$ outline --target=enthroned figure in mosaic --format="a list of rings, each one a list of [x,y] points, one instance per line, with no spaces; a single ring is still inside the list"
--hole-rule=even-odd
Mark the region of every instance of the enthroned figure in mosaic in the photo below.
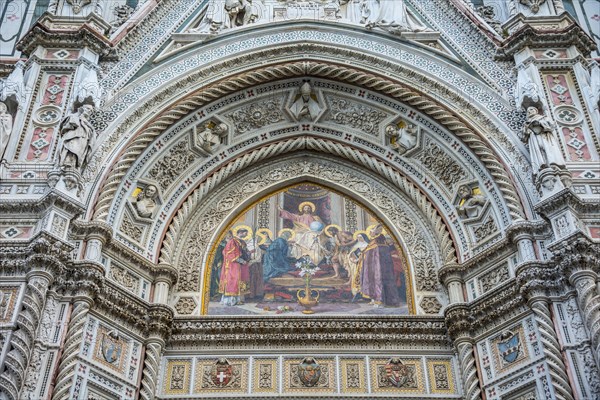
[[[71,113],[63,119],[60,125],[60,132],[62,140],[62,144],[60,152],[59,165],[62,167],[69,167],[78,170],[82,170],[87,164],[91,156],[95,131],[89,120],[94,108],[93,106],[87,104],[78,108],[76,112]]]
[[[203,312],[210,315],[259,315],[312,313],[334,315],[380,314],[403,315],[413,313],[408,262],[396,238],[369,210],[357,205],[348,198],[319,185],[307,182],[293,186],[270,196],[238,215],[220,236],[210,251],[209,267]],[[307,296],[301,291],[319,299],[309,312],[301,309]],[[260,212],[261,204],[267,204]]]

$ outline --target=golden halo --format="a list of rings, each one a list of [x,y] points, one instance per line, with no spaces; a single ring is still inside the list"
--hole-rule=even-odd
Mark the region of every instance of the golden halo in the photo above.
[[[253,235],[253,230],[247,225],[238,225],[232,229],[232,233],[235,234],[233,235],[239,238],[238,233],[239,230],[243,230],[244,229],[248,231],[248,236],[242,240],[248,240],[252,239]]]
[[[262,245],[266,243],[268,238],[272,240],[272,232],[270,229],[266,228],[261,228],[256,231],[256,235],[255,236],[259,239],[257,243],[257,245]]]
[[[339,225],[333,224],[329,225],[324,229],[325,235],[331,238],[332,236],[329,231],[330,228],[336,228],[340,233],[342,230],[342,229]]]
[[[367,236],[370,238],[368,239],[372,239],[375,237],[371,235],[371,231],[378,225],[382,225],[383,228],[381,234],[386,236],[387,232],[385,228],[382,224],[374,224],[369,226],[368,226],[366,230]]]
[[[285,232],[289,232],[293,235],[287,240],[294,240],[294,239],[296,235],[295,231],[291,229],[287,228],[284,228],[279,231],[278,236],[280,236]]]
[[[364,234],[368,237],[367,231],[363,230],[358,230],[360,231],[355,231],[353,235],[353,239],[356,240],[358,240],[358,235],[360,234]]]
[[[301,212],[303,212],[303,208],[306,206],[310,206],[311,207],[311,211],[313,214],[316,210],[316,207],[314,203],[307,201],[308,202],[303,202],[298,206],[298,210]]]

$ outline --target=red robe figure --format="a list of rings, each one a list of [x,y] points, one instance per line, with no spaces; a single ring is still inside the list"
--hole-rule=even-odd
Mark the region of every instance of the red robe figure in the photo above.
[[[219,287],[219,291],[222,295],[221,304],[228,306],[242,305],[244,300],[244,295],[248,293],[249,281],[249,273],[247,253],[245,243],[241,240],[235,237],[231,231],[228,231],[225,238],[226,244],[223,250],[223,261],[220,278]]]

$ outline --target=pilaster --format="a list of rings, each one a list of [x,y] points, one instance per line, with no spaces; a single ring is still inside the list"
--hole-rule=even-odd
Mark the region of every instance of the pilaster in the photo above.
[[[69,279],[63,283],[66,293],[72,295],[72,302],[71,313],[64,341],[61,358],[58,366],[54,389],[52,393],[52,399],[67,399],[71,397],[72,382],[75,372],[75,366],[78,359],[81,345],[84,339],[84,329],[88,314],[96,296],[102,286],[105,272],[102,265],[91,262],[74,262],[68,272]]]

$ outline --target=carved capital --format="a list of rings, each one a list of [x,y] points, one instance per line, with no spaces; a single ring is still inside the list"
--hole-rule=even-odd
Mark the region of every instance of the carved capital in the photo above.
[[[171,287],[177,282],[178,274],[177,269],[170,264],[166,263],[159,263],[156,267],[152,268],[151,272],[154,278],[154,283],[165,282]]]
[[[60,286],[67,292],[77,298],[90,299],[90,304],[100,291],[104,284],[105,269],[104,266],[98,263],[87,261],[72,262],[66,272],[65,276],[60,283]]]
[[[521,293],[530,303],[536,300],[542,300],[547,301],[547,294],[549,290],[560,290],[566,283],[559,270],[553,263],[536,261],[530,261],[519,265],[515,271],[517,284]]]
[[[446,325],[448,329],[449,336],[456,342],[466,341],[471,342],[471,333],[473,320],[473,316],[471,314],[470,307],[465,303],[456,303],[458,304],[453,304],[447,307],[444,314]]]
[[[567,278],[578,271],[590,270],[595,272],[596,274],[600,274],[600,243],[594,242],[582,232],[576,232],[576,233],[555,244],[550,248],[558,266],[563,270]]]
[[[462,265],[455,263],[449,263],[440,268],[438,272],[439,281],[446,287],[453,282],[457,282],[461,284],[463,283],[463,278],[464,268]]]
[[[150,337],[159,338],[165,340],[170,336],[172,330],[174,314],[174,310],[168,306],[160,304],[152,304],[149,309],[148,314],[148,333]]]
[[[96,239],[102,242],[102,245],[107,245],[111,240],[114,234],[113,227],[102,221],[88,221],[76,220],[71,225],[71,233],[77,237],[86,240]]]

